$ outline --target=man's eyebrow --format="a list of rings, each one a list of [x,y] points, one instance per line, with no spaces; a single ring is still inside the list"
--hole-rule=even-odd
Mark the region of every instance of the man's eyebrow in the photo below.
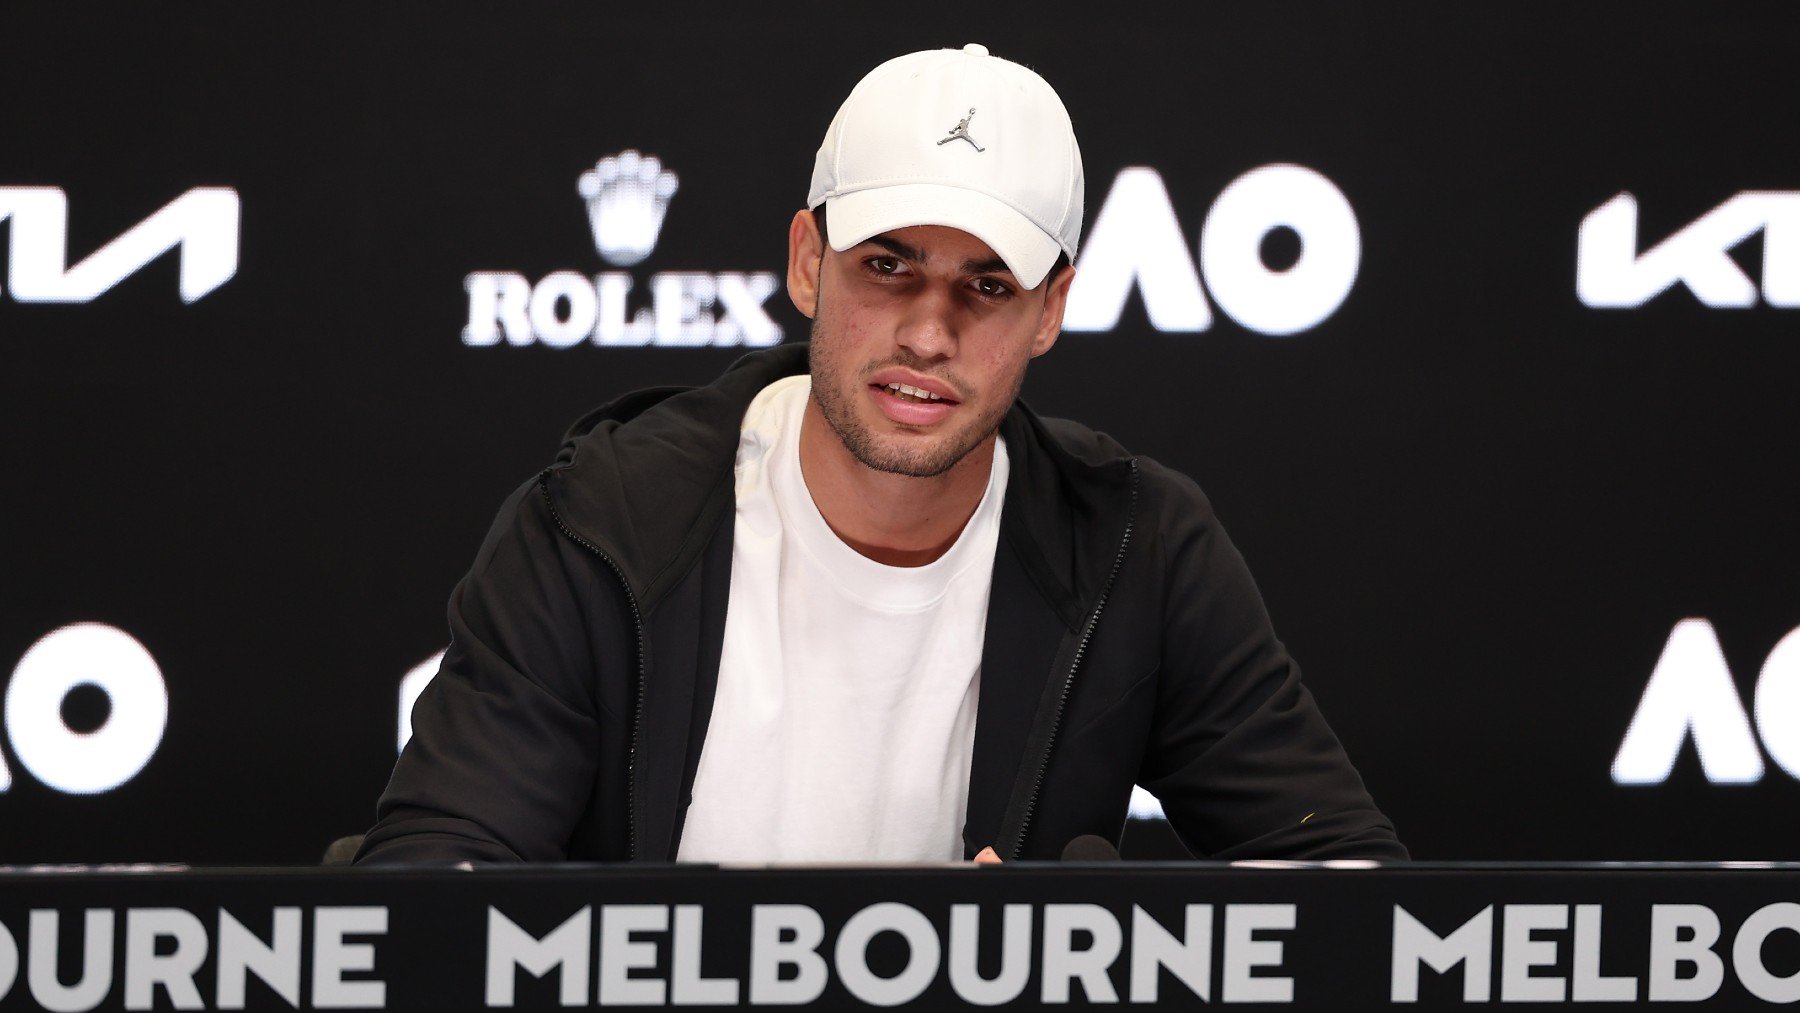
[[[1011,273],[1011,269],[1002,258],[997,256],[983,260],[970,260],[964,262],[963,269],[965,273],[976,274]]]
[[[865,241],[876,245],[901,258],[921,263],[927,259],[926,255],[921,251],[911,247],[904,243],[884,234],[871,237]]]
[[[876,245],[899,257],[922,264],[930,258],[924,251],[912,247],[886,234],[870,237],[866,242]],[[963,262],[962,269],[965,273],[974,274],[1011,273],[1011,269],[1002,258],[997,256],[980,260],[968,260]]]

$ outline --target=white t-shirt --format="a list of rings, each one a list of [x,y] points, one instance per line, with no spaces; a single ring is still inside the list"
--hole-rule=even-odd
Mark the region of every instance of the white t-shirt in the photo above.
[[[744,416],[736,462],[736,519],[729,603],[716,696],[679,849],[679,860],[729,862],[885,861],[915,862],[959,860],[978,697],[979,667],[1008,460],[1003,441],[997,441],[987,488],[971,520],[945,555],[923,567],[894,567],[866,558],[840,540],[822,518],[803,480],[798,437],[811,388],[809,376],[779,380],[759,393]]]

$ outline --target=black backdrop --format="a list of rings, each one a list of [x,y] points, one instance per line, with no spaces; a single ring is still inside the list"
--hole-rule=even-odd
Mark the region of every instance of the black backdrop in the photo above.
[[[1620,192],[1636,195],[1640,252],[1743,191],[1800,190],[1800,137],[1790,128],[1796,17],[1784,6],[1305,4],[729,8],[533,2],[491,6],[10,4],[0,77],[0,196],[64,192],[72,264],[195,187],[230,188],[242,205],[236,274],[189,304],[178,293],[180,254],[164,253],[87,302],[35,302],[19,264],[50,256],[11,213],[0,309],[0,680],[49,632],[84,621],[123,629],[153,656],[169,695],[165,734],[141,771],[105,793],[66,793],[32,770],[42,711],[9,694],[0,862],[173,860],[217,863],[311,861],[330,838],[364,828],[392,760],[399,679],[443,646],[442,604],[506,492],[548,461],[567,422],[615,393],[644,384],[704,382],[743,349],[466,344],[472,272],[627,274],[637,310],[660,272],[780,272],[786,221],[804,197],[813,152],[839,99],[874,62],[914,49],[976,42],[1042,71],[1063,94],[1084,144],[1090,224],[1124,168],[1151,167],[1165,186],[1189,258],[1219,192],[1257,166],[1294,162],[1328,178],[1354,210],[1362,254],[1347,298],[1318,325],[1280,338],[1237,324],[1209,285],[1207,330],[1159,332],[1134,290],[1115,328],[1067,335],[1026,382],[1038,410],[1077,417],[1198,478],[1249,560],[1281,632],[1376,796],[1421,858],[1795,858],[1792,825],[1800,716],[1783,696],[1739,729],[1765,770],[1755,783],[1713,784],[1689,741],[1664,784],[1617,785],[1611,765],[1672,629],[1686,617],[1715,628],[1745,713],[1770,650],[1800,622],[1795,313],[1771,297],[1715,309],[1680,283],[1633,308],[1592,308],[1576,295],[1578,228]],[[629,149],[655,154],[681,180],[649,259],[618,267],[598,255],[575,181],[601,157]],[[91,688],[67,694],[55,715],[79,732],[134,719]],[[1800,272],[1757,234],[1730,252],[1750,281]],[[1271,274],[1311,249],[1301,226],[1269,234],[1259,252]],[[805,331],[779,292],[765,306],[790,339]]]

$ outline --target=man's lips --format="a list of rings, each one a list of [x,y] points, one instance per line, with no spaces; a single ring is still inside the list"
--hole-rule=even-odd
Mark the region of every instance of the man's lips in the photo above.
[[[944,420],[960,403],[951,396],[954,392],[943,381],[902,370],[884,370],[871,378],[867,388],[879,409],[889,420],[903,425],[918,427],[930,426]]]
[[[886,389],[889,394],[899,394],[922,401],[942,401],[953,405],[961,402],[955,389],[948,383],[938,378],[896,367],[879,371],[869,378],[869,386]]]

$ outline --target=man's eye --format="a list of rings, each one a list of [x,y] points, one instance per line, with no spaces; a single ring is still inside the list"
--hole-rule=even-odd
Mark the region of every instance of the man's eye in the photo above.
[[[992,278],[977,278],[973,284],[983,296],[994,298],[1001,297],[1011,294],[1011,289],[1006,284]]]
[[[900,262],[896,257],[885,256],[870,258],[866,263],[875,273],[887,275],[898,273],[901,268]]]

